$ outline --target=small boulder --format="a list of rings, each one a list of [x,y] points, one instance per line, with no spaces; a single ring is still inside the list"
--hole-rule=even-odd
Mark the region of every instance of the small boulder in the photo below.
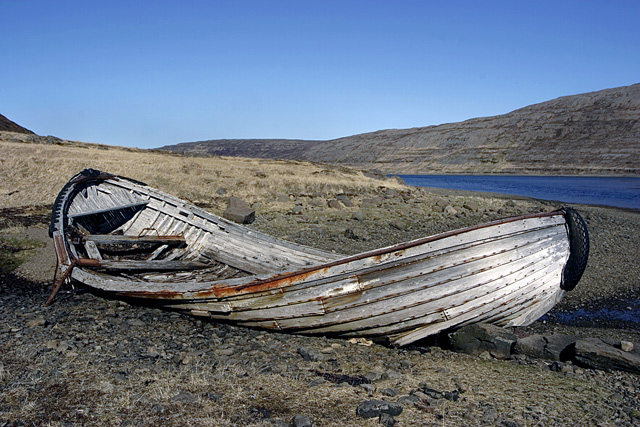
[[[401,404],[382,400],[371,400],[360,403],[356,410],[356,414],[365,419],[379,417],[383,414],[387,414],[393,416],[397,416],[402,412],[403,408]]]
[[[400,220],[395,220],[389,223],[391,227],[401,231],[406,229],[407,226],[406,223]]]
[[[304,212],[304,207],[299,205],[297,205],[293,207],[289,212],[290,215],[302,215]]]
[[[309,349],[304,347],[301,347],[297,349],[297,353],[306,361],[315,361],[324,360],[324,356],[320,353],[317,351],[313,349]]]
[[[619,370],[633,373],[640,374],[640,356],[633,353],[623,351],[607,344],[601,340],[596,338],[588,338],[575,341],[575,352],[574,359],[575,363],[587,368],[604,370],[608,371],[613,370]]]
[[[384,413],[380,415],[378,419],[378,423],[385,427],[394,427],[396,423],[395,419],[392,415]]]
[[[545,335],[546,344],[545,349],[545,354],[546,358],[556,361],[565,361],[570,359],[573,345],[576,341],[576,337],[564,334],[551,334],[549,335]]]
[[[352,228],[346,229],[344,233],[345,237],[349,238],[350,239],[362,241],[367,241],[371,239],[370,235],[363,229],[359,228],[355,227],[357,228]]]
[[[453,206],[449,205],[447,205],[443,210],[443,212],[449,215],[456,215],[458,212]]]
[[[255,220],[255,211],[249,208],[227,208],[223,213],[223,217],[231,221],[241,224],[252,224]]]
[[[523,338],[519,338],[516,344],[515,348],[515,352],[519,354],[525,355],[532,358],[538,359],[542,359],[546,357],[545,351],[546,341],[543,335],[539,334],[535,334]]]
[[[337,200],[336,199],[332,199],[327,202],[328,207],[336,209],[341,209],[342,207],[341,203]]]
[[[349,207],[353,207],[353,204],[350,199],[346,194],[340,194],[336,196],[336,199],[344,204],[344,206]]]
[[[536,334],[523,338],[519,338],[515,348],[516,353],[523,354],[529,357],[537,359],[547,359],[555,361],[565,361],[570,360],[573,349],[573,345],[576,341],[576,337],[571,335],[551,333],[547,335]]]
[[[364,221],[365,217],[365,214],[361,211],[357,211],[353,213],[352,218],[353,219],[357,221]]]
[[[474,324],[465,326],[454,332],[448,334],[449,343],[453,351],[474,355],[479,355],[484,352],[488,352],[494,357],[500,359],[505,359],[510,357],[513,351],[517,339],[516,335],[507,330],[491,324]]]
[[[300,414],[295,416],[292,422],[292,426],[295,427],[312,427],[313,425],[311,418],[305,415]]]
[[[479,206],[478,205],[475,201],[469,200],[468,200],[463,204],[463,208],[473,212],[477,212],[479,210]]]
[[[634,343],[629,341],[622,340],[620,343],[621,350],[625,351],[626,352],[631,352],[634,348]]]
[[[255,211],[249,207],[249,205],[243,200],[236,197],[230,197],[228,203],[228,207],[223,213],[223,217],[231,221],[241,224],[249,224],[255,222]]]

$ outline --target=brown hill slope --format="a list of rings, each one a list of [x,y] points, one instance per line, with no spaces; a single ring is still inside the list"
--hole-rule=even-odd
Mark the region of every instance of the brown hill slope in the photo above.
[[[386,172],[416,174],[441,173],[508,173],[531,174],[640,174],[640,84],[559,98],[526,107],[503,115],[472,119],[463,122],[416,128],[384,130],[327,141],[259,140],[225,140],[185,143],[162,148],[173,151],[245,156],[249,157],[297,159],[342,164],[368,169],[378,169]]]
[[[16,132],[21,133],[33,134],[35,133],[21,126],[10,120],[1,114],[0,115],[0,131]]]

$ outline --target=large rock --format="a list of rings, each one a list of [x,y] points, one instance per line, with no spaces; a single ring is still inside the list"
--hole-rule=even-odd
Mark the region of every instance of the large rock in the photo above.
[[[576,341],[576,337],[564,334],[551,334],[545,336],[546,343],[545,350],[546,358],[556,361],[565,361],[570,359],[573,345]]]
[[[543,335],[539,334],[534,334],[523,338],[519,338],[516,344],[515,349],[515,353],[522,354],[535,359],[542,359],[546,358],[545,348],[547,343]]]
[[[230,197],[228,203],[228,207],[223,213],[223,217],[231,221],[241,224],[252,224],[255,220],[255,211],[249,207],[249,205],[243,200],[236,197]]]
[[[548,359],[556,361],[564,361],[568,360],[572,357],[573,345],[576,341],[575,337],[571,335],[561,334],[549,334],[547,335],[535,334],[530,336],[518,339],[515,349],[515,353],[523,354],[532,358],[541,359]]]
[[[479,355],[485,352],[489,352],[494,358],[505,359],[510,357],[513,351],[517,339],[516,335],[503,328],[489,324],[473,324],[465,326],[454,332],[449,333],[448,337],[450,346],[453,351],[474,355]]]
[[[601,340],[596,338],[588,338],[576,341],[574,359],[575,363],[588,368],[606,370],[620,370],[640,374],[640,356],[636,354],[618,349],[605,343]]]

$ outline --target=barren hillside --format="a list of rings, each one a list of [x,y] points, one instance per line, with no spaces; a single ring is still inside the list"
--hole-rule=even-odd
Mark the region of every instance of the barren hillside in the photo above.
[[[640,84],[628,86],[560,98],[526,107],[503,115],[468,120],[463,122],[408,129],[383,130],[327,141],[255,140],[222,140],[185,143],[162,148],[172,151],[266,158],[285,158],[343,164],[368,169],[378,169],[386,172],[414,174],[445,173],[581,174],[606,175],[640,175]]]

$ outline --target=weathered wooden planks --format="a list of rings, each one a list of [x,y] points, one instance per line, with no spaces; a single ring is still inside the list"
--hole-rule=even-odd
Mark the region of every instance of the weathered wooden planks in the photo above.
[[[118,295],[155,300],[159,305],[201,316],[224,319],[248,326],[308,333],[329,333],[347,336],[387,336],[395,344],[404,345],[443,329],[477,321],[487,321],[503,325],[527,324],[550,308],[563,295],[559,285],[570,253],[568,228],[563,212],[544,213],[508,219],[424,238],[352,256],[344,256],[284,241],[232,223],[164,193],[133,181],[97,178],[83,181],[76,192],[66,187],[59,197],[67,197],[68,219],[58,214],[56,229],[64,229],[65,222],[90,217],[86,225],[96,230],[106,229],[117,234],[101,234],[94,232],[77,245],[68,241],[55,247],[78,265],[71,276],[93,287]],[[117,213],[131,208],[138,209],[123,216]],[[123,249],[114,249],[107,245],[122,245]],[[99,245],[106,255],[100,259]],[[83,252],[95,259],[83,259]]]
[[[77,264],[84,267],[111,270],[134,271],[134,270],[149,271],[155,271],[166,270],[170,271],[199,269],[208,268],[209,265],[201,262],[173,260],[174,261],[156,260],[105,260],[85,259],[79,258]]]
[[[150,234],[148,235],[139,236],[123,235],[87,235],[83,237],[85,241],[90,241],[99,244],[124,244],[147,243],[179,244],[186,244],[186,240],[184,236],[172,235],[162,235],[164,236]]]

